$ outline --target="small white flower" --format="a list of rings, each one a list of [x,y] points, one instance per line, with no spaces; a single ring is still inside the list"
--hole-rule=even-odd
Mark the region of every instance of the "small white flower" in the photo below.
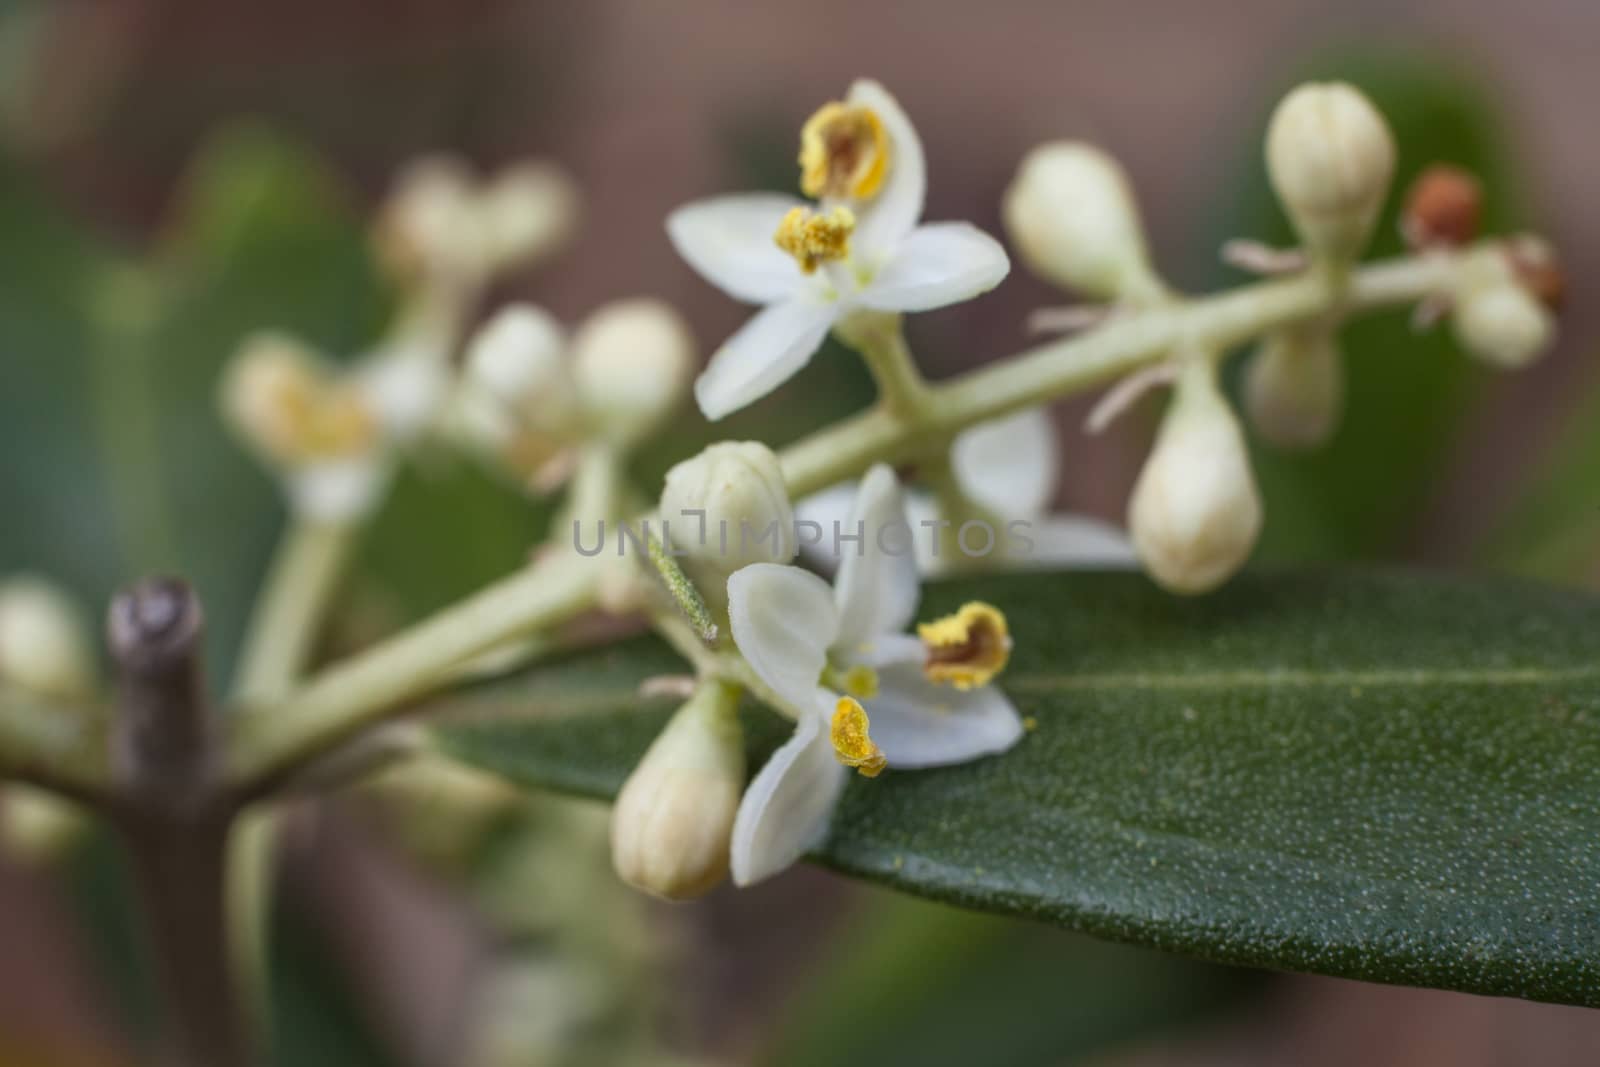
[[[978,425],[957,436],[951,447],[951,472],[962,494],[989,515],[995,524],[991,561],[1011,569],[1073,566],[1115,568],[1134,566],[1137,559],[1127,535],[1113,523],[1085,516],[1048,511],[1058,479],[1059,450],[1055,427],[1044,408],[1035,408]],[[821,540],[806,543],[806,555],[822,566],[832,566],[839,559],[833,531],[854,529],[845,525],[856,487],[843,482],[804,499],[796,510],[800,520],[816,523],[822,530]],[[935,551],[935,532],[944,519],[932,494],[914,491],[907,493],[907,506],[918,565],[924,575],[935,576],[960,567],[967,557],[953,558],[948,550]],[[975,550],[986,543],[983,537],[970,538]]]
[[[225,374],[222,401],[225,412],[239,436],[281,480],[293,511],[312,521],[343,522],[365,515],[374,507],[388,475],[395,450],[426,430],[448,389],[448,371],[432,354],[399,341],[380,349],[346,372],[335,371],[299,340],[271,333],[253,336],[244,343]]]
[[[782,871],[820,841],[852,765],[871,776],[886,766],[917,768],[960,763],[1007,750],[1022,736],[1023,726],[1013,705],[989,680],[1004,667],[1011,646],[1004,616],[988,605],[970,603],[955,615],[919,627],[919,637],[904,632],[916,614],[921,593],[914,561],[902,538],[880,537],[880,532],[905,523],[901,495],[892,470],[879,464],[863,480],[851,521],[867,531],[859,552],[845,553],[834,585],[796,566],[756,563],[733,574],[728,583],[730,621],[735,642],[755,672],[797,718],[795,733],[750,783],[734,823],[731,856],[733,880],[745,886]]]
[[[802,188],[817,204],[778,194],[734,194],[693,203],[673,212],[666,224],[674,246],[696,271],[736,299],[764,307],[715,353],[694,389],[702,412],[716,420],[757,400],[798,372],[819,348],[832,327],[856,308],[895,312],[930,310],[969,299],[998,285],[1010,268],[1005,252],[993,238],[967,223],[919,224],[927,182],[922,147],[912,124],[891,95],[878,82],[857,80],[844,101],[827,104],[808,121],[802,135]]]

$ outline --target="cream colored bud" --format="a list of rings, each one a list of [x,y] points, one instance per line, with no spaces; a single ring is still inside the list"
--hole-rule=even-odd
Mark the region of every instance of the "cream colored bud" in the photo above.
[[[1154,448],[1137,481],[1130,501],[1128,522],[1134,544],[1147,571],[1161,586],[1175,593],[1196,594],[1216,588],[1240,568],[1251,553],[1262,524],[1262,507],[1238,422],[1215,384],[1213,368],[1199,359],[1184,369],[1173,403],[1165,417]]]
[[[490,319],[470,341],[467,353],[467,374],[470,381],[493,397],[507,411],[528,427],[550,432],[572,422],[575,394],[564,354],[566,342],[563,330],[553,317],[538,307],[521,304],[507,307]]]
[[[1140,216],[1123,170],[1113,158],[1094,146],[1077,142],[1056,142],[1034,148],[1024,159],[1003,200],[1003,218],[1011,240],[1031,269],[1042,277],[1096,299],[1109,301],[1160,288],[1150,269]]]
[[[725,442],[713,445],[668,471],[660,506],[674,545],[701,567],[690,568],[692,576],[704,580],[708,573],[725,577],[744,566],[756,562],[788,563],[797,552],[793,511],[777,456],[760,442]],[[702,593],[715,594],[715,588],[702,588]]]
[[[1324,328],[1285,329],[1267,336],[1247,364],[1244,391],[1247,411],[1253,428],[1268,442],[1286,449],[1313,448],[1326,443],[1336,429],[1342,412],[1344,392],[1344,370],[1337,341],[1330,331]]]
[[[0,839],[7,855],[38,863],[47,863],[61,857],[82,835],[89,825],[84,811],[77,805],[46,791],[23,785],[9,785],[0,794]]]
[[[681,405],[687,395],[694,368],[694,341],[687,324],[670,306],[652,299],[634,299],[611,303],[598,310],[579,329],[572,343],[572,370],[579,400],[591,424],[609,439],[626,442],[636,441],[661,425]]]
[[[1280,102],[1271,120],[1265,145],[1270,180],[1303,242],[1315,256],[1337,260],[1354,260],[1365,248],[1391,182],[1395,164],[1395,143],[1385,120],[1364,94],[1345,83],[1315,83],[1298,86]]]
[[[507,169],[494,178],[482,192],[478,207],[489,263],[492,269],[501,270],[523,265],[547,255],[565,242],[577,227],[579,198],[575,183],[562,171],[553,165],[538,163],[522,163]]]
[[[1525,367],[1549,347],[1555,338],[1555,316],[1530,288],[1520,280],[1515,267],[1503,249],[1491,247],[1477,250],[1462,262],[1453,291],[1453,329],[1459,343],[1476,358],[1504,370]]]
[[[703,894],[724,879],[728,871],[731,832],[745,782],[745,761],[742,734],[737,714],[738,690],[723,683],[707,682],[683,705],[651,746],[620,792],[613,812],[611,837],[614,865],[620,877],[633,886],[670,899],[684,899]]]
[[[92,693],[96,682],[88,626],[81,612],[56,586],[38,577],[18,576],[0,582],[0,684],[15,686],[34,695],[50,699],[76,699]]]
[[[475,271],[483,255],[474,176],[464,159],[442,155],[421,158],[403,170],[379,212],[373,236],[381,262],[396,276],[409,282],[440,275],[460,276]]]

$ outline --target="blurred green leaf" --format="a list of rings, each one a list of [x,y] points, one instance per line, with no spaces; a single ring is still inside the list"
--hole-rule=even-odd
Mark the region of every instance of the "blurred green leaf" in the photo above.
[[[1175,600],[1135,573],[1029,575],[931,586],[929,615],[978,596],[1006,609],[1019,643],[1004,687],[1038,726],[1011,754],[959,767],[851,781],[820,862],[927,897],[1223,962],[1600,1006],[1600,814],[1600,600],[1516,582],[1352,573],[1245,576],[1211,598]],[[534,787],[611,797],[671,712],[671,701],[640,701],[639,681],[677,668],[671,653],[650,639],[553,666],[475,694],[482,721],[441,728],[440,743],[462,759]],[[749,715],[754,766],[785,734],[774,715]],[[528,722],[514,716],[535,707],[586,714]]]
[[[764,1062],[781,1067],[826,1063],[838,1067],[914,1062],[922,1067],[963,1067],[976,1063],[1000,1067],[1048,1067],[1074,1061],[1122,1041],[1153,1036],[1234,1004],[1259,985],[1254,974],[1088,939],[1019,922],[886,894],[870,894],[863,913],[838,934],[839,954],[829,958],[822,976],[791,1001]]]
[[[1494,568],[1553,581],[1582,581],[1591,577],[1600,555],[1600,389],[1591,384],[1543,459],[1529,485],[1506,512],[1507,516],[1480,552],[1481,562]]]
[[[244,336],[263,328],[294,331],[338,357],[371,344],[387,314],[387,298],[367,258],[364,229],[325,168],[308,152],[258,129],[239,129],[219,135],[198,155],[164,244],[141,266],[82,235],[15,170],[0,163],[0,330],[0,443],[25,461],[5,465],[0,490],[26,521],[8,523],[0,536],[0,567],[38,570],[62,582],[92,607],[104,602],[115,587],[143,572],[182,573],[197,586],[207,607],[210,649],[218,678],[225,678],[281,515],[277,491],[222,425],[216,397],[221,368]]]
[[[1398,311],[1356,320],[1341,335],[1348,373],[1345,419],[1332,443],[1309,453],[1282,452],[1254,441],[1253,462],[1268,509],[1257,558],[1266,562],[1397,558],[1430,498],[1487,373],[1459,352],[1445,327],[1420,335],[1411,329],[1406,311]],[[1399,151],[1394,192],[1379,224],[1373,255],[1391,255],[1401,251],[1397,218],[1404,190],[1420,171],[1433,162],[1453,162],[1481,176],[1485,187],[1484,231],[1507,232],[1515,220],[1509,157],[1481,71],[1416,54],[1369,54],[1320,62],[1294,80],[1335,78],[1352,82],[1368,93],[1392,125]],[[1270,189],[1258,144],[1266,113],[1246,126],[1251,136],[1231,185],[1244,191],[1204,247],[1214,249],[1227,237],[1249,237],[1280,245],[1294,244],[1291,230]],[[1220,270],[1216,282],[1237,285],[1242,275]],[[1235,377],[1244,361],[1234,360]]]

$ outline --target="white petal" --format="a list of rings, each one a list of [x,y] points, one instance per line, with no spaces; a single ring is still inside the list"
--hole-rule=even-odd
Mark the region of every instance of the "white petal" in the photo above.
[[[902,495],[892,469],[880,463],[868,471],[861,484],[851,515],[841,532],[846,535],[862,534],[861,540],[842,543],[840,550],[841,558],[834,589],[839,632],[834,645],[846,659],[858,659],[860,647],[870,645],[877,636],[902,632],[914,617],[921,593],[913,544],[916,532],[907,526]],[[831,526],[824,536],[833,537]]]
[[[821,712],[808,711],[798,722],[794,736],[777,750],[748,786],[735,819],[731,841],[731,872],[736,885],[748,886],[783,871],[825,838],[829,821],[850,773],[835,757]],[[832,703],[824,693],[814,698]]]
[[[765,396],[799,371],[818,350],[838,314],[838,305],[816,303],[804,297],[769,306],[756,314],[714,353],[707,367],[695,383],[695,396],[704,416],[715,421]]]
[[[375,456],[362,456],[354,458],[316,462],[294,470],[287,475],[286,484],[290,507],[297,516],[312,522],[341,523],[355,520],[370,514],[377,504],[388,470]]]
[[[802,555],[807,561],[831,575],[837,568],[840,557],[839,547],[832,535],[835,523],[846,526],[858,491],[855,483],[841,482],[802,499],[795,505],[795,515],[798,525],[797,534]],[[814,524],[822,533],[813,541],[813,529],[803,524]]]
[[[1031,547],[1020,544],[1014,538],[1008,543],[1016,547],[1006,555],[1007,564],[1043,568],[1067,565],[1088,568],[1122,569],[1137,567],[1137,555],[1126,532],[1114,524],[1095,518],[1059,513],[1030,523],[1027,528],[1018,528],[1016,534],[1032,542]]]
[[[860,304],[882,310],[915,312],[941,307],[967,300],[995,287],[1009,272],[1009,261],[1003,248],[995,239],[968,223],[936,223],[917,228],[894,248],[890,257],[856,299]]]
[[[1056,432],[1045,408],[1034,408],[1007,417],[983,423],[959,435],[952,445],[951,458],[953,473],[963,493],[999,518],[1030,517],[1044,514],[1056,488],[1059,467]]]
[[[676,250],[700,275],[735,298],[748,303],[765,304],[782,300],[797,291],[804,278],[796,261],[776,246],[774,236],[783,217],[793,208],[807,206],[798,199],[776,194],[738,194],[697,201],[676,210],[667,218],[667,231]]]
[[[831,588],[820,578],[796,566],[757,562],[735,572],[728,580],[729,614],[734,642],[759,677],[794,708],[809,709],[826,659],[826,651],[836,638],[838,623]]]
[[[1015,707],[997,686],[987,685],[964,691],[930,682],[923,676],[920,664],[898,664],[879,669],[879,694],[865,702],[871,738],[883,751],[891,767],[916,768],[957,764],[1009,750],[1023,735],[1024,729]]]
[[[400,353],[392,356],[378,358],[361,371],[361,385],[389,435],[397,440],[409,440],[425,430],[442,406],[449,391],[450,373],[446,366],[429,354]]]
[[[852,85],[847,98],[849,103],[870,108],[882,121],[890,139],[889,169],[884,183],[875,198],[857,209],[859,220],[854,239],[864,258],[873,266],[877,257],[885,256],[911,232],[921,217],[926,191],[926,169],[921,142],[910,120],[893,96],[877,81],[859,80]]]

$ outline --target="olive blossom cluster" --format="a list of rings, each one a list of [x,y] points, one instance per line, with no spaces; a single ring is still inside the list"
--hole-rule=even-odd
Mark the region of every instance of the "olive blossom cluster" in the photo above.
[[[674,899],[775,876],[825,840],[840,796],[878,776],[999,756],[1027,740],[1026,716],[1007,692],[1006,668],[1031,640],[998,603],[975,599],[944,613],[923,611],[924,581],[950,570],[1021,566],[1137,566],[1173,594],[1205,594],[1245,565],[1267,516],[1245,446],[1247,431],[1280,448],[1315,448],[1339,431],[1344,397],[1341,325],[1365,310],[1413,305],[1419,329],[1445,319],[1467,353],[1495,368],[1524,367],[1552,342],[1562,277],[1550,247],[1536,237],[1480,238],[1477,179],[1451,167],[1431,168],[1406,192],[1401,224],[1409,253],[1378,264],[1359,264],[1392,188],[1397,150],[1385,120],[1361,92],[1343,83],[1300,86],[1281,102],[1266,133],[1266,169],[1299,240],[1290,250],[1232,241],[1224,255],[1268,277],[1222,295],[1183,295],[1154,266],[1129,180],[1115,160],[1093,145],[1062,140],[1027,153],[1000,206],[1013,254],[1082,302],[1034,315],[1035,329],[1059,333],[1025,352],[935,384],[923,378],[903,330],[905,316],[977,298],[1007,278],[1012,258],[1000,241],[965,221],[923,222],[928,163],[915,125],[885,86],[861,79],[799,127],[797,197],[766,192],[715,197],[672,212],[664,236],[703,278],[758,310],[696,370],[696,341],[676,311],[649,298],[607,303],[570,328],[533,304],[480,308],[497,279],[550,255],[573,230],[576,190],[553,168],[523,164],[484,178],[455,162],[430,160],[406,172],[378,214],[373,245],[402,297],[391,331],[367,354],[339,363],[281,332],[247,338],[221,381],[221,405],[240,439],[282,486],[292,521],[251,623],[229,717],[197,743],[195,789],[227,819],[294,783],[354,780],[385,757],[376,732],[415,699],[487,667],[524,661],[581,633],[611,635],[647,623],[684,658],[689,673],[650,681],[683,702],[622,788],[609,830],[613,866],[629,884]],[[374,513],[393,470],[422,442],[457,448],[488,464],[520,492],[563,495],[561,515],[526,567],[346,660],[303,678],[352,530]],[[759,441],[721,440],[672,467],[662,487],[633,485],[629,461],[656,447],[692,402],[713,423],[784,387],[831,336],[861,357],[879,389],[877,403],[778,451]],[[1105,387],[1086,429],[1099,430],[1153,389],[1172,394],[1119,525],[1055,509],[1061,455],[1052,401]],[[71,610],[37,583],[0,585],[0,697],[64,708],[96,698],[92,661]],[[116,802],[121,783],[104,764],[102,721],[89,714],[66,723],[0,714],[0,765],[68,793]],[[790,738],[750,776],[740,716],[754,700],[793,723]],[[587,552],[584,527],[642,530],[645,552]],[[1027,549],[963,552],[963,529],[1027,530]],[[852,551],[817,553],[795,532],[808,527],[852,531]],[[1218,372],[1229,351],[1248,347],[1237,412]],[[188,822],[168,819],[166,845],[187,840]],[[946,542],[884,536],[929,528]],[[731,543],[702,531],[739,531]]]
[[[991,681],[1004,669],[1014,639],[1001,607],[979,603],[904,634],[917,609],[917,568],[866,530],[858,552],[821,554],[838,571],[833,589],[792,562],[797,546],[786,536],[755,543],[764,556],[681,538],[693,598],[701,595],[734,653],[734,667],[702,667],[703,680],[620,793],[612,836],[618,870],[628,881],[666,897],[698,894],[729,872],[741,886],[774,874],[821,841],[848,774],[955,763],[1003,752],[1023,738],[1018,712]],[[1008,259],[992,240],[965,223],[917,224],[927,177],[914,126],[883,86],[864,81],[814,114],[800,134],[801,187],[816,206],[767,194],[720,197],[679,209],[667,224],[676,248],[709,282],[763,309],[717,351],[695,389],[703,413],[715,420],[773,390],[799,371],[827,333],[860,352],[879,382],[883,410],[913,432],[936,417],[901,331],[901,315],[976,296],[1004,278]],[[1261,330],[1245,374],[1244,404],[1251,426],[1272,445],[1314,448],[1336,432],[1344,393],[1338,337],[1352,272],[1374,229],[1394,176],[1395,144],[1382,115],[1350,85],[1303,85],[1278,106],[1265,141],[1269,176],[1302,244],[1286,252],[1239,241],[1229,256],[1264,273],[1308,276],[1332,294],[1322,307]],[[1097,430],[1154,386],[1174,395],[1126,507],[1129,537],[1070,515],[1053,520],[1065,533],[1047,546],[1047,561],[1116,566],[1136,558],[1155,581],[1176,594],[1202,594],[1227,581],[1248,559],[1265,519],[1241,424],[1218,379],[1227,343],[1181,332],[1110,391],[1089,422]],[[1005,195],[1003,216],[1014,246],[1031,269],[1092,303],[1037,317],[1043,327],[1089,331],[1164,313],[1186,302],[1153,268],[1130,184],[1115,160],[1088,144],[1061,141],[1032,151]],[[1413,190],[1401,225],[1418,256],[1434,265],[1419,315],[1450,314],[1465,348],[1494,366],[1521,366],[1548,343],[1552,328],[1541,276],[1555,270],[1547,246],[1526,238],[1465,248],[1476,235],[1477,189],[1470,176],[1435,168]],[[796,513],[818,520],[843,514],[875,530],[909,522],[908,499],[887,467],[792,504],[780,459],[756,442],[721,443],[669,473],[661,515],[692,515],[717,529],[792,529]],[[1054,428],[1036,407],[931,440],[899,461],[928,487],[916,511],[962,519],[1044,514],[1055,482]],[[746,770],[731,678],[795,721],[795,733],[741,792]]]

